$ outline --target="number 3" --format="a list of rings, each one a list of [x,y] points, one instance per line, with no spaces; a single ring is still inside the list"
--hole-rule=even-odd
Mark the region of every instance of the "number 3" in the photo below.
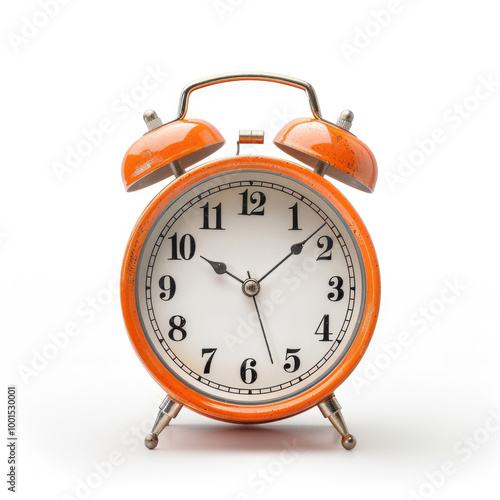
[[[335,276],[329,279],[329,285],[334,288],[332,289],[335,290],[327,295],[327,296],[330,301],[340,301],[344,296],[344,291],[342,290],[343,282],[342,278],[339,276]]]

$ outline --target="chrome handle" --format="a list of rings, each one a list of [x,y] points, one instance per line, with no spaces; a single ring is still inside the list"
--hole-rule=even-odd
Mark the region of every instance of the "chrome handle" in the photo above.
[[[186,116],[190,94],[194,91],[202,88],[216,84],[244,80],[264,81],[282,84],[302,89],[307,93],[309,100],[310,107],[315,118],[322,119],[318,100],[314,88],[308,82],[287,76],[269,73],[229,73],[195,81],[186,86],[182,91],[179,104],[179,112],[177,120],[181,120]]]

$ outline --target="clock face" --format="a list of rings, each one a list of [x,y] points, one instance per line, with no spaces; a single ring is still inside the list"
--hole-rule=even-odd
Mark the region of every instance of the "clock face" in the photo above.
[[[363,314],[366,294],[365,272],[356,241],[345,221],[328,201],[304,183],[286,174],[257,169],[237,169],[210,177],[186,188],[166,206],[147,235],[140,255],[135,283],[136,302],[142,329],[150,346],[171,375],[196,392],[223,402],[247,405],[269,403],[287,399],[312,387],[331,373],[343,359],[356,337]]]

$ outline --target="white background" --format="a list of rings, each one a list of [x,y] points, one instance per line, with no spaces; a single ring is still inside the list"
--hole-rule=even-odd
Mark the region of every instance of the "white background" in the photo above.
[[[43,1],[25,0],[3,6],[1,55],[2,167],[0,226],[2,370],[2,436],[6,436],[6,385],[18,385],[18,497],[48,499],[153,497],[224,499],[320,497],[391,499],[424,498],[460,499],[498,496],[500,459],[498,285],[498,154],[500,87],[498,11],[492,1],[379,0],[362,2],[233,0],[120,2],[46,1],[50,17],[41,8]],[[116,278],[129,233],[144,207],[164,184],[126,195],[120,179],[120,165],[126,149],[145,132],[141,113],[153,107],[166,122],[174,118],[181,88],[192,80],[223,72],[247,70],[283,73],[310,81],[315,86],[325,118],[334,121],[341,110],[350,107],[356,116],[352,131],[372,148],[380,167],[379,182],[373,196],[337,184],[366,222],[378,251],[383,283],[381,315],[372,344],[352,378],[336,391],[348,424],[359,443],[353,453],[342,450],[335,429],[314,409],[281,423],[249,428],[215,422],[185,409],[161,437],[160,447],[152,453],[140,444],[164,394],[142,367],[129,343],[121,317]],[[293,117],[310,116],[305,95],[299,90],[263,83],[225,84],[196,92],[187,115],[212,121],[229,142],[216,156],[233,155],[238,129],[262,128],[268,131],[264,154],[277,155],[271,134]],[[61,172],[70,150],[80,147],[86,155]],[[86,133],[96,142],[85,149]],[[0,457],[7,470],[7,447]],[[145,77],[153,70],[157,80]]]

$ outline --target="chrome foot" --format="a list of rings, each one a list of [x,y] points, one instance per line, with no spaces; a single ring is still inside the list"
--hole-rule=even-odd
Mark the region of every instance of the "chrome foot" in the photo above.
[[[355,437],[349,433],[341,411],[341,407],[334,395],[329,399],[317,405],[325,418],[328,418],[333,425],[342,437],[341,444],[347,450],[351,450],[355,447],[357,442]]]
[[[158,435],[162,432],[165,427],[169,425],[170,421],[177,416],[183,405],[174,401],[167,396],[159,407],[159,412],[150,434],[145,438],[144,443],[147,448],[151,450],[157,447],[158,441]]]

